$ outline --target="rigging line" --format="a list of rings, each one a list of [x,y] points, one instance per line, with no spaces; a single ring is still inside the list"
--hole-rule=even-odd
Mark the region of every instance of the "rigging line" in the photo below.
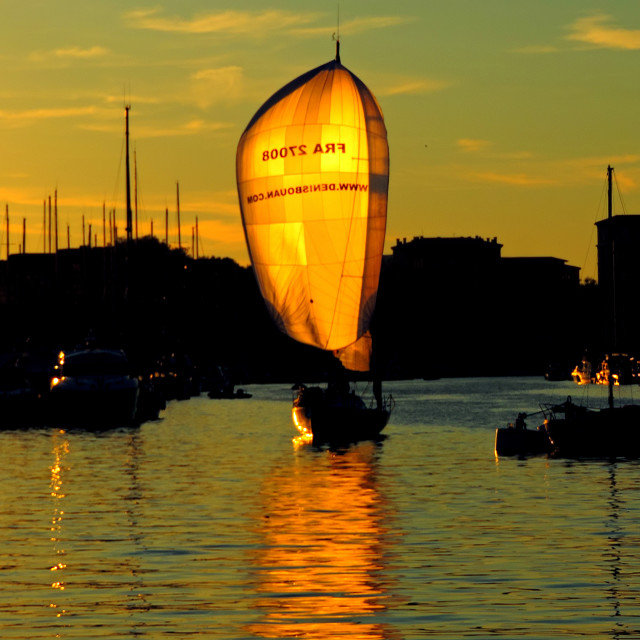
[[[582,267],[583,272],[586,268],[587,261],[593,245],[593,240],[595,232],[595,223],[598,221],[601,209],[603,208],[603,203],[605,194],[607,190],[607,181],[605,178],[603,185],[599,201],[596,210],[594,217],[594,222],[592,226],[590,237]]]
[[[626,210],[626,208],[623,199],[621,190],[617,180],[617,174],[614,170],[613,174],[618,195],[619,200],[622,208],[623,215],[627,215]]]

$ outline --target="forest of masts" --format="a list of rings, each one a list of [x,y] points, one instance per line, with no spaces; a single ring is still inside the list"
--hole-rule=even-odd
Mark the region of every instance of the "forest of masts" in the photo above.
[[[115,246],[119,239],[115,207],[107,211],[103,202],[102,215],[102,227],[101,232],[95,229],[92,223],[86,223],[84,214],[82,218],[82,240],[81,245],[89,248]],[[58,216],[57,189],[53,197],[49,195],[43,202],[42,233],[42,253],[47,254],[55,253],[62,248],[60,240]],[[0,260],[3,254],[8,259],[10,253],[26,254],[27,225],[26,218],[22,218],[22,227],[21,242],[17,244],[18,250],[11,252],[9,204],[5,204],[5,241],[0,249]],[[198,227],[198,216],[195,216],[195,225],[191,227],[191,240],[190,255],[197,260],[200,256],[200,241]],[[182,246],[180,211],[179,182],[176,187],[177,237],[177,246],[189,253],[189,249]],[[136,196],[134,222],[132,232],[132,239],[138,240],[139,234],[137,196]],[[169,247],[169,211],[167,206],[165,210],[164,239],[165,244]],[[66,248],[71,249],[71,232],[70,225],[66,224]],[[154,237],[154,220],[150,219],[149,236]],[[34,254],[38,249],[30,251]]]

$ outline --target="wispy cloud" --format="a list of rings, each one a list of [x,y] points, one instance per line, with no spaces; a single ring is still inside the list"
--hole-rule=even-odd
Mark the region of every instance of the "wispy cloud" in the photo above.
[[[108,104],[118,104],[123,105],[123,110],[125,103],[131,104],[135,106],[143,104],[150,104],[155,105],[163,102],[163,99],[159,97],[140,94],[133,95],[129,94],[121,94],[119,95],[113,94],[100,97]]]
[[[570,32],[566,37],[570,40],[577,41],[596,48],[607,48],[631,50],[640,50],[640,29],[630,29],[612,25],[612,17],[605,15],[595,15],[578,19],[570,27]]]
[[[231,10],[213,13],[205,13],[188,18],[166,16],[158,9],[146,9],[128,12],[124,17],[126,25],[131,28],[190,34],[208,34],[212,33],[261,37],[272,33],[286,31],[299,37],[320,34],[325,34],[332,29],[337,30],[332,17],[331,22],[326,22],[327,14],[316,12],[292,12],[280,10],[267,10],[256,12]],[[339,32],[351,35],[394,26],[411,21],[413,18],[397,16],[369,16],[355,18],[340,24]],[[324,24],[317,24],[320,20]]]
[[[203,34],[218,33],[249,36],[260,36],[271,32],[280,31],[309,24],[318,18],[320,14],[274,10],[267,10],[260,12],[236,11],[227,11],[203,14],[190,18],[169,17],[162,15],[159,9],[133,11],[125,14],[125,22],[128,27],[140,29],[191,34]]]
[[[376,91],[377,95],[382,96],[407,95],[416,95],[437,92],[452,86],[451,82],[443,80],[427,79],[412,79],[408,78],[396,80],[393,84],[390,84],[385,88]]]
[[[640,177],[640,154],[624,154],[622,155],[592,156],[576,158],[563,161],[561,165],[552,169],[560,175],[570,176],[579,184],[593,185],[599,179],[604,183],[606,179],[606,166],[610,165],[616,168],[615,177],[617,184],[626,190],[632,191],[639,187],[637,177]]]
[[[391,27],[410,22],[413,18],[397,16],[371,16],[373,17],[357,18],[340,25],[340,30],[345,33],[352,34],[368,31],[375,29]]]
[[[30,60],[39,62],[47,60],[84,60],[100,58],[104,57],[110,54],[109,49],[98,45],[87,48],[75,46],[66,48],[62,48],[48,51],[36,51],[31,53],[29,57]]]
[[[181,132],[185,134],[195,134],[207,131],[217,131],[232,128],[234,124],[225,122],[209,121],[202,119],[195,119],[183,124],[179,129],[179,133]]]
[[[100,46],[95,46],[88,48],[75,47],[54,50],[54,54],[58,57],[65,58],[90,58],[101,57],[109,54],[109,50]]]
[[[224,67],[203,69],[191,74],[191,88],[194,101],[201,108],[206,108],[216,103],[233,101],[242,97],[244,85],[243,69],[238,66],[228,66]]]
[[[611,15],[599,14],[579,18],[567,27],[568,34],[565,36],[565,40],[581,43],[581,48],[587,49],[602,48],[629,50],[640,50],[640,29],[633,29],[615,26]],[[527,45],[513,49],[514,53],[531,54],[550,54],[559,52],[565,49],[567,45],[541,44],[539,45]]]
[[[482,172],[480,173],[475,173],[470,176],[472,180],[477,181],[494,183],[498,183],[516,186],[530,186],[551,185],[557,182],[550,178],[522,173],[516,174],[511,174],[491,172]]]
[[[207,216],[213,215],[218,218],[223,219],[232,219],[232,223],[236,226],[239,213],[237,198],[237,191],[233,191],[228,194],[224,193],[208,193],[198,194],[190,193],[187,199],[183,199],[185,211],[203,214]],[[245,238],[240,224],[240,233],[237,238]]]
[[[92,115],[96,114],[98,110],[96,106],[87,106],[85,107],[47,108],[20,110],[0,110],[0,124],[4,123],[13,126],[23,126],[38,121]]]
[[[156,126],[141,124],[140,126],[136,125],[135,134],[136,139],[162,138],[188,136],[196,135],[208,131],[218,131],[231,128],[237,126],[232,123],[220,121],[209,121],[202,119],[194,119],[189,121],[177,124],[173,126]],[[85,123],[79,126],[84,130],[111,133],[120,131],[120,124],[110,123]]]
[[[457,141],[457,146],[462,150],[466,152],[476,152],[484,149],[492,145],[490,141],[482,139],[475,139],[463,138],[458,140]]]
[[[413,18],[397,16],[371,16],[367,17],[357,18],[340,24],[339,28],[340,34],[345,34],[352,35],[365,32],[372,30],[391,27],[410,22]],[[293,33],[302,36],[321,34],[326,34],[331,27],[328,23],[321,26],[293,29]]]
[[[529,152],[524,152],[519,159],[527,162],[516,164],[519,170],[490,171],[482,172],[461,170],[460,174],[468,181],[508,185],[519,187],[541,187],[548,186],[553,188],[584,187],[592,188],[599,180],[606,183],[606,168],[609,163],[621,170],[616,172],[616,181],[623,191],[630,192],[638,188],[640,175],[640,155],[631,154],[601,157],[595,156],[553,159],[549,158],[534,158]],[[508,156],[496,155],[497,159],[508,160]]]

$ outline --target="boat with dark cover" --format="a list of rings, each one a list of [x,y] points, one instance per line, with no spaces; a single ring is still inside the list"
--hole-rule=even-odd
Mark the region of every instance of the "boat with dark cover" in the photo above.
[[[325,390],[318,386],[297,385],[297,396],[293,402],[292,415],[294,424],[302,436],[310,438],[316,443],[347,443],[378,438],[387,423],[394,403],[391,396],[374,406],[367,406],[361,396],[348,389],[340,390],[330,386]]]
[[[134,424],[139,391],[138,379],[131,375],[128,360],[122,350],[87,348],[67,353],[61,352],[51,385],[48,399],[49,419],[54,424],[62,426],[72,426],[92,430]]]

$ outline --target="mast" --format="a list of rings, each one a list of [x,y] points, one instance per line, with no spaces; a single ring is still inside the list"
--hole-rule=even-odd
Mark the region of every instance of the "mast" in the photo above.
[[[125,105],[125,117],[126,129],[125,133],[126,137],[126,207],[127,211],[126,226],[126,232],[127,242],[132,241],[132,221],[131,198],[130,171],[129,148],[129,111],[131,107],[130,105]]]
[[[609,165],[607,168],[608,192],[608,219],[611,220],[613,216],[612,215],[612,180],[613,168]]]
[[[137,171],[137,155],[135,145],[134,147],[134,197],[135,219],[135,236],[136,242],[138,239],[138,194]]]
[[[48,253],[51,254],[52,250],[52,210],[51,197],[49,194],[48,199]]]
[[[57,188],[54,192],[54,237],[55,243],[54,241],[55,251],[57,255],[58,249],[58,218],[57,195]]]
[[[611,334],[612,342],[610,346],[612,351],[616,351],[617,345],[617,332],[616,328],[617,320],[616,308],[615,271],[615,245],[613,233],[613,229],[612,182],[613,168],[608,164],[607,171],[608,195],[608,222],[609,228],[611,271]],[[608,388],[608,405],[611,410],[614,405],[613,388],[613,373],[611,367],[613,361],[610,352],[609,357]]]
[[[340,8],[338,3],[337,12],[337,30],[335,40],[336,38],[336,57],[335,59],[338,64],[341,64],[340,55]]]
[[[181,249],[181,231],[180,212],[180,208],[179,185],[179,181],[176,184],[176,194],[177,214],[178,236],[178,248]]]

